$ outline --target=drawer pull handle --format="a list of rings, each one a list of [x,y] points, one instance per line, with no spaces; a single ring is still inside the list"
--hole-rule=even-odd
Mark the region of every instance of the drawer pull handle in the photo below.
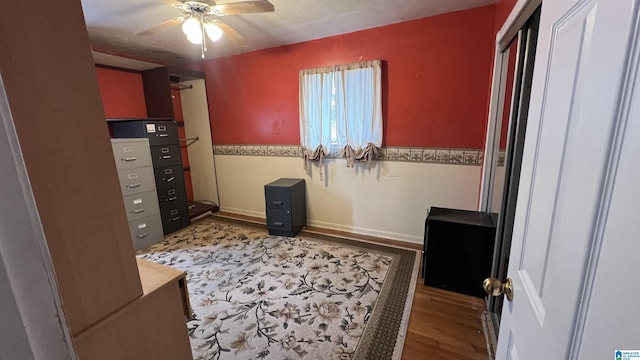
[[[284,203],[281,201],[272,201],[272,204],[278,206],[280,206]]]
[[[180,219],[180,216],[177,216],[170,219],[172,221],[176,221]]]
[[[173,201],[178,199],[178,198],[177,196],[174,196],[167,198],[166,202],[167,201]]]
[[[160,158],[164,159],[171,159],[172,156],[170,155],[165,155]]]
[[[139,183],[133,183],[135,184],[131,184],[127,185],[128,188],[132,188],[131,189],[140,187],[142,185]]]
[[[148,234],[150,233],[140,233],[142,234],[138,234],[136,237],[140,239],[144,238],[150,235]]]
[[[136,209],[131,212],[134,214],[138,214],[144,212],[144,208],[138,208],[140,209]]]
[[[129,162],[137,160],[136,159],[135,155],[134,157],[125,157],[124,160],[125,162]]]
[[[282,222],[274,222],[274,224],[273,222],[274,226],[281,227],[285,224]]]

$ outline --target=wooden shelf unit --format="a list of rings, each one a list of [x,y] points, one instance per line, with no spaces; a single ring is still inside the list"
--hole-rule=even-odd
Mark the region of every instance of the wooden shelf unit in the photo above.
[[[193,315],[190,303],[186,279],[186,272],[137,258],[137,263],[143,290],[143,296],[159,289],[164,286],[173,286],[177,285],[180,290],[183,309],[183,313],[188,320],[191,320]]]
[[[129,303],[115,313],[75,337],[75,346],[80,359],[104,360],[119,359],[191,359],[191,349],[186,330],[185,318],[190,319],[192,315],[185,278],[185,272],[137,258],[138,268],[143,291],[142,296]],[[139,336],[145,333],[152,336]]]

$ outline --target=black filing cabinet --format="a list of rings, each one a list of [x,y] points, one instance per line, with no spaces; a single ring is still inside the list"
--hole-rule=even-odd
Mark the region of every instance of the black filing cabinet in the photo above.
[[[266,213],[268,230],[270,235],[291,236],[295,236],[306,224],[306,207],[305,184],[304,179],[296,179],[282,178],[264,186],[265,188]]]
[[[177,125],[173,119],[109,119],[108,121],[114,138],[149,138],[151,157],[155,178],[157,194],[164,235],[168,234],[188,226],[190,222],[184,175]]]
[[[481,212],[432,207],[429,212],[425,225],[423,267],[423,274],[425,285],[483,298],[485,294],[482,285],[483,280],[490,276],[493,257],[494,244],[497,215]]]

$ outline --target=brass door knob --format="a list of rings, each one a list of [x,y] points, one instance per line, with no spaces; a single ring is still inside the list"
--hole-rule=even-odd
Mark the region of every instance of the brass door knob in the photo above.
[[[483,282],[483,287],[486,293],[490,296],[500,296],[504,294],[506,295],[508,301],[512,301],[513,295],[513,283],[511,278],[507,279],[506,283],[503,283],[499,280],[495,278],[486,278]]]

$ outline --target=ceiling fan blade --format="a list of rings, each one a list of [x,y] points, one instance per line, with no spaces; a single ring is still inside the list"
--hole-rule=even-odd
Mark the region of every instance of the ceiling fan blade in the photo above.
[[[212,7],[215,14],[219,16],[232,15],[251,13],[268,12],[272,12],[275,10],[273,4],[266,0],[256,0],[252,1],[245,1],[223,4],[215,5]]]
[[[154,26],[137,33],[137,35],[143,36],[150,35],[154,34],[157,31],[174,26],[181,24],[185,19],[184,17],[175,17],[165,21]]]
[[[215,23],[219,28],[223,30],[223,36],[232,42],[236,45],[242,47],[250,45],[250,41],[248,40],[238,32],[234,29],[226,24],[216,19]]]

